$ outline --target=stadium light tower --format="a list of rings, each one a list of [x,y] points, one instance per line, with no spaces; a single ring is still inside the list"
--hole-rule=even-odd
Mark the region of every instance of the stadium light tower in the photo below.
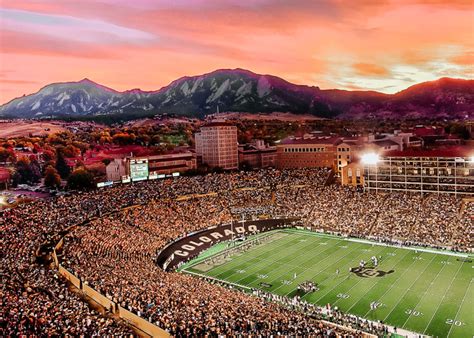
[[[370,166],[373,165],[377,165],[380,159],[378,154],[373,152],[369,152],[371,153],[366,153],[361,156],[361,163],[367,166],[367,184],[370,192]],[[377,167],[376,169],[376,181],[377,181]],[[377,186],[377,182],[376,182],[376,186]],[[377,188],[376,191],[377,193]]]
[[[361,158],[362,163],[368,165],[376,165],[379,161],[380,159],[378,154],[374,153],[365,153],[367,154],[363,154]]]

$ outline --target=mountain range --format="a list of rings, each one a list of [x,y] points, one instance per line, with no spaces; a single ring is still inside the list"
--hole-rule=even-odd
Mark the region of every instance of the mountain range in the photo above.
[[[217,106],[221,111],[258,113],[287,112],[298,114],[309,114],[326,118],[364,119],[368,118],[401,119],[474,119],[474,80],[467,80],[444,78],[434,81],[417,84],[395,94],[386,94],[373,91],[322,90],[318,87],[293,84],[275,76],[258,74],[242,69],[222,69],[207,74],[177,79],[167,86],[155,91],[144,91],[137,89],[120,92],[86,79],[76,82],[55,83],[45,86],[36,93],[18,98],[0,106],[0,118],[62,118],[112,116],[130,119],[166,113],[191,117],[202,117],[216,112]]]

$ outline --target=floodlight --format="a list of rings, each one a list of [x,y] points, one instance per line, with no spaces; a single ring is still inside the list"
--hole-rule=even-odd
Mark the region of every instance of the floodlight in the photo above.
[[[372,165],[374,165],[378,163],[379,159],[379,155],[375,153],[366,153],[361,156],[361,160],[363,164]]]

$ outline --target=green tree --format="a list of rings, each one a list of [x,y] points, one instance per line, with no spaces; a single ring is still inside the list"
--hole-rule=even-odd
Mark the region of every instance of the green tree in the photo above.
[[[45,186],[53,188],[57,188],[61,186],[61,178],[58,172],[54,167],[50,166],[48,166],[45,171],[44,182]]]
[[[94,187],[94,181],[93,176],[88,170],[83,167],[79,167],[81,168],[76,169],[70,174],[68,179],[67,186],[70,189],[74,189],[81,190],[90,189]]]

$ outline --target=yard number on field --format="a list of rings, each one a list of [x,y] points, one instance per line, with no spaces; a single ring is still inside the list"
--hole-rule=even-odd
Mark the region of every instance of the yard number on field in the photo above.
[[[449,325],[461,326],[466,325],[465,323],[460,321],[456,321],[452,319],[446,319],[446,322],[445,323]]]
[[[406,314],[411,315],[416,317],[421,316],[424,314],[420,312],[415,310],[409,309],[408,308],[405,312]]]

